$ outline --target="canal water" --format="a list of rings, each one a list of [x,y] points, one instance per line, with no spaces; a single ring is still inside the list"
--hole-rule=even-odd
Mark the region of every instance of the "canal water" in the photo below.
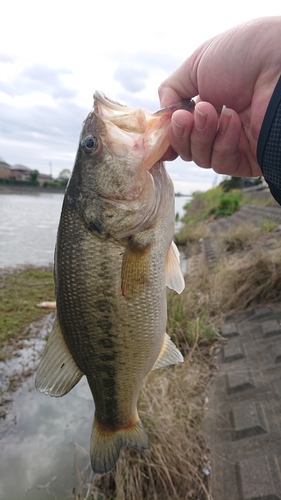
[[[71,392],[62,398],[53,398],[37,392],[34,388],[34,376],[24,378],[14,393],[5,419],[0,419],[0,500],[40,500],[73,498],[73,491],[80,493],[82,498],[92,477],[89,459],[89,448],[94,409],[93,400],[84,376],[79,383]],[[52,262],[57,229],[63,197],[59,194],[20,195],[14,194],[4,195],[0,194],[0,267],[13,267],[24,264],[45,265]],[[5,381],[36,366],[44,345],[45,334],[50,330],[53,319],[52,313],[43,322],[36,337],[26,344],[17,357],[5,363],[0,362],[0,392],[5,385]],[[176,213],[183,214],[183,207],[189,199],[183,197],[176,197]]]

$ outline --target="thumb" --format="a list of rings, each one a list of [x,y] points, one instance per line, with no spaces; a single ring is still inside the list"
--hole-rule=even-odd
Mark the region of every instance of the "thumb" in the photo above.
[[[199,93],[197,81],[197,71],[198,65],[197,50],[193,55],[186,60],[180,67],[165,80],[160,84],[158,91],[161,107],[167,106],[174,103],[197,96]]]

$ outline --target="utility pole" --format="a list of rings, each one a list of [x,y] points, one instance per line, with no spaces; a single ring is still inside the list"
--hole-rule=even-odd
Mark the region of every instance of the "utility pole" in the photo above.
[[[52,178],[52,162],[49,163],[50,171],[50,175]]]

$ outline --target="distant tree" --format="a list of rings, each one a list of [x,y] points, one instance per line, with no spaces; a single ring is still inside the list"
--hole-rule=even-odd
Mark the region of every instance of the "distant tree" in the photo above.
[[[62,188],[64,188],[66,187],[71,176],[71,171],[68,169],[63,169],[60,173],[57,180]]]
[[[241,178],[232,176],[233,177],[223,180],[220,184],[220,185],[224,192],[228,192],[235,189],[242,189],[242,180]]]
[[[31,171],[29,175],[30,179],[30,181],[34,183],[38,183],[38,177],[39,173],[38,170],[35,170]]]
[[[69,180],[71,176],[71,170],[69,169],[63,169],[60,173],[58,177],[59,182],[60,181],[65,180]]]

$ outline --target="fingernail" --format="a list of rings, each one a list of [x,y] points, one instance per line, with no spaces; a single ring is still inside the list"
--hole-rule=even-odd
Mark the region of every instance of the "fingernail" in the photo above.
[[[173,116],[172,118],[172,130],[174,135],[179,138],[183,137],[184,132],[185,128],[185,126],[178,124]]]
[[[225,105],[224,105],[221,112],[219,124],[219,131],[221,134],[225,134],[229,125],[231,118],[231,112],[227,109]]]
[[[204,129],[207,119],[208,115],[206,113],[202,113],[200,110],[195,107],[194,118],[195,116],[195,128],[200,131]]]

